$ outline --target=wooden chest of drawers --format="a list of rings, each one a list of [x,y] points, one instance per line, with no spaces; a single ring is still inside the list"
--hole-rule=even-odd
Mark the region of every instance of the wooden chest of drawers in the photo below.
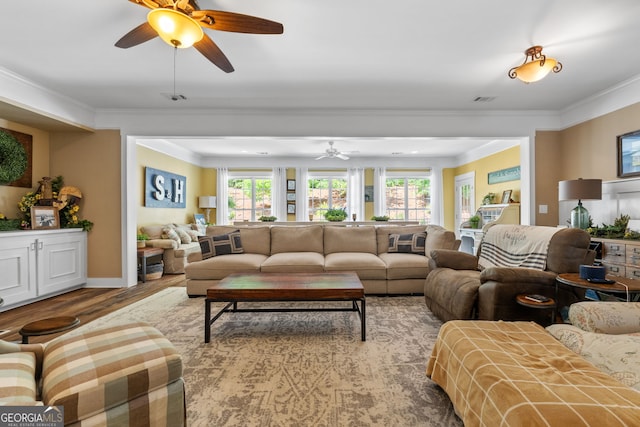
[[[635,279],[640,279],[640,241],[635,241],[608,239],[593,238],[592,241],[602,243],[602,251],[601,258],[595,260],[601,262],[606,268],[608,274],[627,277]]]

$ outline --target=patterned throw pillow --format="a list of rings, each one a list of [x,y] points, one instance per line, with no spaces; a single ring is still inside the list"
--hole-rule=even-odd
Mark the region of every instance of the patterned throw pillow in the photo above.
[[[182,244],[188,244],[192,242],[192,240],[188,233],[184,230],[180,228],[175,228],[175,230],[179,237]]]
[[[389,246],[388,253],[410,253],[422,255],[425,255],[425,250],[426,232],[419,232],[421,233],[407,234],[389,234]]]
[[[180,236],[177,233],[175,229],[169,226],[165,226],[162,230],[162,238],[165,239],[170,239],[176,242],[179,246],[181,242]]]
[[[244,252],[241,242],[239,229],[227,234],[212,236],[200,236],[198,240],[200,244],[202,256],[202,260],[221,255],[234,254],[240,254]]]

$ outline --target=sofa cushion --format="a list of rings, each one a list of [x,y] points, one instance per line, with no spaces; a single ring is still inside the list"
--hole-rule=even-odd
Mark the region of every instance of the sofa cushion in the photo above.
[[[188,257],[191,253],[200,253],[201,249],[198,241],[187,244],[182,244],[179,248],[175,249],[173,253],[175,258],[184,258]]]
[[[330,226],[326,226],[324,230],[324,254],[328,254],[342,252],[355,252],[376,254],[376,236],[375,227],[371,226],[352,227]]]
[[[425,254],[429,257],[432,250],[439,249],[447,249],[454,250],[458,249],[459,243],[454,232],[445,229],[439,226],[433,225],[428,225],[426,231],[427,235],[425,245]]]
[[[425,255],[425,243],[427,235],[424,231],[419,233],[407,234],[389,234],[389,246],[388,253],[408,253],[421,255]]]
[[[235,273],[253,273],[260,272],[261,265],[268,257],[262,254],[244,253],[233,255],[223,255],[207,259],[202,261],[190,263],[185,267],[185,275],[187,279],[204,280],[220,280],[229,275]]]
[[[325,271],[351,271],[356,272],[361,280],[382,280],[386,279],[386,268],[385,264],[379,257],[374,254],[369,253],[351,252],[341,252],[325,255]]]
[[[618,334],[623,334],[636,333],[640,332],[640,302],[603,302],[586,301],[570,305],[569,314],[569,319],[572,324],[586,331],[599,333]]]
[[[162,228],[166,226],[162,225],[147,225],[145,226],[141,226],[140,228],[140,232],[149,236],[149,239],[153,240],[158,239],[162,239]]]
[[[379,255],[379,258],[385,263],[387,272],[387,280],[406,279],[422,279],[426,278],[429,271],[429,259],[423,255],[400,253],[384,253]]]
[[[187,244],[192,242],[191,236],[187,233],[187,231],[180,228],[174,228],[174,229],[176,233],[179,237],[182,244]]]
[[[65,425],[71,424],[147,394],[151,391],[166,388],[167,384],[180,380],[182,376],[182,363],[180,355],[172,344],[156,329],[145,323],[132,323],[99,328],[85,332],[73,332],[53,340],[45,346],[42,391],[43,401],[50,405],[64,405]]]
[[[295,252],[315,252],[323,255],[323,227],[318,225],[310,226],[275,226],[271,227],[271,255],[275,254]]]
[[[166,226],[162,228],[162,238],[171,240],[177,243],[178,247],[181,243],[180,237],[176,231],[172,226]]]
[[[324,271],[324,262],[325,258],[322,254],[315,252],[293,252],[289,253],[277,253],[267,258],[261,265],[260,271],[268,273],[319,273]]]
[[[36,374],[36,361],[34,353],[26,352],[13,352],[15,353],[0,354],[0,406],[7,405],[34,405],[36,402],[37,390],[35,378]]]
[[[474,317],[480,284],[480,272],[475,270],[462,270],[458,271],[447,268],[439,268],[430,271],[425,282],[424,291],[425,299],[427,307],[439,318],[445,322],[454,319],[471,319]]]
[[[389,243],[389,234],[410,234],[417,233],[425,231],[425,227],[420,225],[414,226],[396,226],[384,226],[376,227],[377,254],[388,253]]]
[[[244,252],[242,245],[239,229],[232,232],[227,234],[208,236],[200,236],[199,239],[202,255],[202,259],[206,259],[217,256],[223,255],[240,254]]]
[[[245,254],[246,253],[251,253],[262,254],[268,256],[271,252],[271,232],[269,226],[241,226],[237,227],[227,226],[208,226],[206,230],[206,235],[216,235],[229,233],[235,230],[239,230]]]

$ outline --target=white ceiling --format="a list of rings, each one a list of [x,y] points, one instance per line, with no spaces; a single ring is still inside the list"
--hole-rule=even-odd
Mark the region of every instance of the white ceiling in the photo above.
[[[3,2],[0,17],[1,67],[98,111],[175,109],[177,117],[195,109],[259,110],[372,111],[560,111],[640,75],[640,55],[636,54],[640,33],[640,0],[540,0],[524,2],[509,0],[390,1],[370,0],[197,0],[201,8],[238,12],[278,21],[284,25],[284,35],[251,35],[205,30],[225,53],[237,71],[226,75],[193,49],[178,50],[176,58],[176,92],[187,97],[185,101],[172,101],[174,78],[174,50],[158,38],[126,50],[113,47],[120,37],[144,21],[148,10],[127,0],[24,0]],[[174,141],[184,148],[205,154],[239,155],[243,150],[255,157],[266,151],[273,155],[318,155],[326,149],[328,140],[336,140],[336,149],[356,152],[353,156],[388,156],[395,152],[410,156],[455,156],[481,144],[496,142],[491,139],[440,139],[436,134],[410,140],[341,138],[327,130],[326,135],[304,135],[274,144],[271,138],[211,139],[207,137]],[[544,45],[544,53],[561,61],[564,69],[530,86],[508,78],[507,71],[524,60],[524,50],[535,44]],[[473,102],[478,97],[495,98],[489,102]]]

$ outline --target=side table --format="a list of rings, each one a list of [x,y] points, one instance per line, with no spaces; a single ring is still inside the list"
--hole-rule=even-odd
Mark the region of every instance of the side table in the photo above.
[[[555,299],[551,298],[547,301],[544,302],[536,301],[526,298],[531,294],[520,294],[516,296],[516,302],[521,305],[527,307],[537,309],[552,309],[551,320],[551,324],[555,323],[556,317],[556,311],[557,305]]]
[[[20,329],[19,333],[22,337],[22,343],[27,344],[30,336],[41,336],[66,331],[78,325],[80,321],[77,317],[69,316],[65,316],[63,317],[57,317],[44,319],[32,322],[25,325]]]
[[[140,266],[140,272],[142,284],[146,282],[146,277],[147,259],[151,257],[164,254],[164,249],[160,248],[148,247],[144,247],[146,248],[141,248],[137,249],[137,256]]]
[[[573,287],[597,290],[611,293],[622,294],[626,294],[626,300],[631,301],[630,294],[636,294],[640,293],[640,280],[633,279],[620,276],[607,276],[608,279],[614,280],[617,282],[610,284],[602,284],[591,282],[585,279],[581,279],[579,273],[562,273],[557,276],[556,281],[556,295],[557,295],[559,283]]]

